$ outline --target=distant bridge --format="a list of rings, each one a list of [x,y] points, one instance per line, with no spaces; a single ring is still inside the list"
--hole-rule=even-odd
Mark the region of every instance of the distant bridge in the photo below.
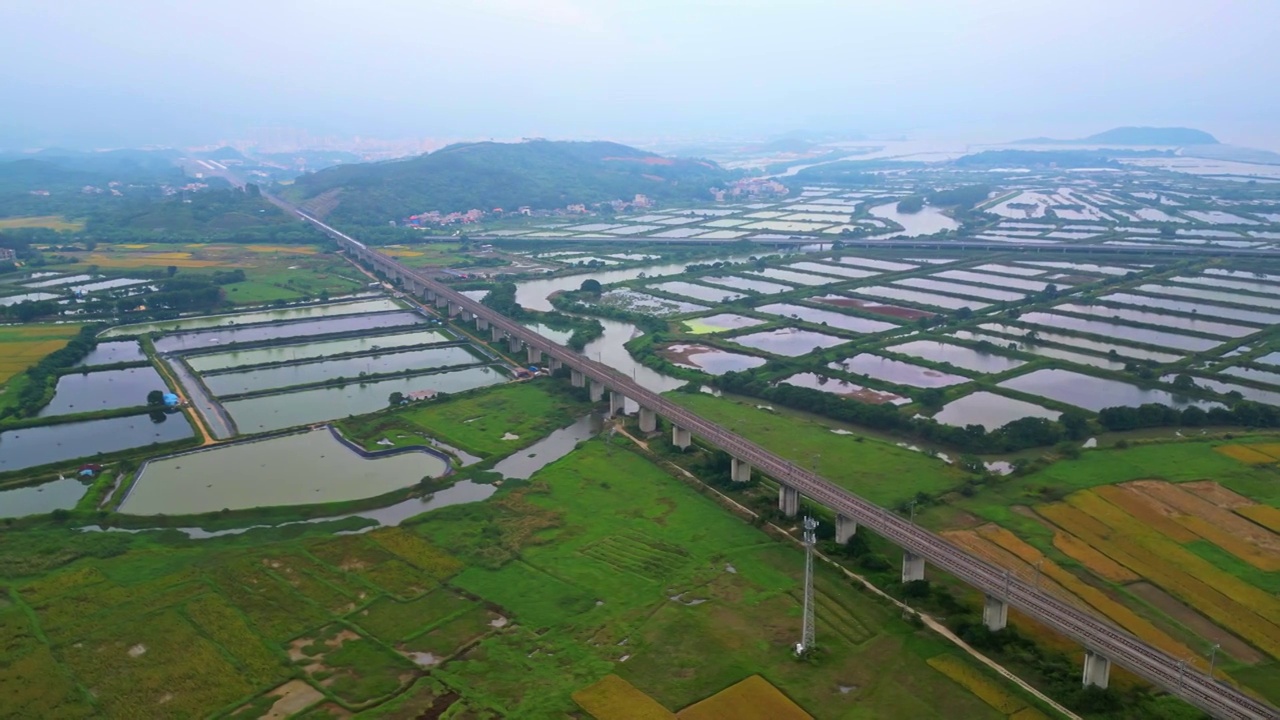
[[[466,322],[474,321],[478,330],[491,331],[494,341],[507,340],[513,353],[526,348],[531,364],[547,355],[551,368],[568,367],[575,387],[589,383],[592,400],[599,401],[609,390],[611,413],[621,410],[627,397],[638,405],[640,430],[655,431],[659,416],[672,424],[673,444],[686,448],[694,435],[730,454],[734,480],[748,480],[753,467],[779,482],[779,506],[787,515],[796,515],[802,495],[837,512],[837,540],[843,542],[862,524],[904,548],[903,582],[923,579],[925,560],[985,593],[984,621],[993,631],[1004,628],[1009,605],[1086,647],[1083,684],[1106,687],[1112,661],[1218,718],[1259,720],[1280,719],[1280,712],[1266,703],[1205,675],[1186,662],[1150,645],[1118,627],[976,557],[939,536],[713,423],[645,388],[616,370],[579,354],[375,250],[303,212],[285,207],[338,241],[348,253],[400,282],[405,290]],[[884,248],[943,249],[970,242],[846,241],[846,246]],[[1030,249],[1002,243],[977,243],[982,249]],[[1142,249],[1109,247],[1127,254],[1140,254]],[[1203,254],[1197,248],[1177,249],[1177,254]],[[1057,252],[1058,246],[1034,246],[1035,251]],[[1211,254],[1240,254],[1216,249]]]

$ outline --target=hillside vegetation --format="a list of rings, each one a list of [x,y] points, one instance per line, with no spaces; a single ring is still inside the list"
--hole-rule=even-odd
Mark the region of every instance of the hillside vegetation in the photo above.
[[[532,141],[515,144],[487,142],[452,145],[432,153],[405,160],[338,166],[299,178],[286,195],[303,203],[325,194],[330,215],[331,219],[378,225],[416,213],[434,211],[449,212],[527,206],[536,209],[551,209],[575,203],[594,203],[616,199],[631,199],[637,192],[662,201],[709,199],[708,189],[726,180],[728,173],[711,161],[667,158],[612,142],[576,142]]]

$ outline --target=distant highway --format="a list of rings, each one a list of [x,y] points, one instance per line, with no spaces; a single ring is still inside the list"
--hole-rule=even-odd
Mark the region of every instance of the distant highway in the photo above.
[[[1246,720],[1266,720],[1280,717],[1275,708],[1190,667],[1186,658],[1175,658],[1094,615],[971,554],[939,536],[695,414],[634,382],[631,378],[553,342],[526,327],[375,250],[299,210],[275,201],[334,238],[352,255],[366,261],[413,290],[446,299],[451,306],[473,314],[498,330],[631,400],[754,467],[805,496],[869,528],[912,553],[987,594],[1019,609],[1029,616],[1216,717]],[[900,241],[874,241],[873,247],[938,248],[970,243]],[[992,243],[1005,251],[1010,245]],[[1034,249],[1043,253],[1047,248],[1038,245]],[[868,241],[860,241],[853,246],[862,247]]]

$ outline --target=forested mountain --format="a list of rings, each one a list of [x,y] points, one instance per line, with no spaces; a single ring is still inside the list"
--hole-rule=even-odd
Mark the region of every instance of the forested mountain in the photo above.
[[[1075,144],[1108,145],[1166,146],[1205,145],[1218,144],[1218,140],[1211,134],[1197,129],[1177,127],[1118,127],[1083,138],[1075,139],[1056,139],[1041,137],[1017,141],[1018,144]]]
[[[612,142],[565,142],[539,140],[512,144],[490,142],[457,144],[415,158],[376,163],[337,166],[301,177],[283,194],[301,203],[325,196],[317,203],[334,219],[378,226],[413,214],[432,211],[449,212],[527,206],[536,209],[552,209],[576,203],[593,203],[617,199],[630,199],[638,193],[666,201],[710,199],[709,188],[722,184],[730,174],[711,161],[668,158]]]

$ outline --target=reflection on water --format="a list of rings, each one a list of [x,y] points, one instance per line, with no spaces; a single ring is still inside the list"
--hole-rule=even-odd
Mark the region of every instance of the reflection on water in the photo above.
[[[508,479],[527,479],[547,465],[563,457],[573,450],[579,442],[588,439],[601,431],[603,424],[601,416],[593,413],[579,419],[570,426],[556,430],[547,437],[497,463],[493,470]]]
[[[913,237],[932,234],[946,230],[958,229],[959,224],[936,208],[928,206],[916,213],[906,214],[897,212],[897,201],[873,207],[869,211],[872,216],[896,222],[905,229],[889,237]]]
[[[87,490],[87,486],[74,478],[61,478],[43,484],[0,491],[0,517],[13,518],[51,512],[57,509],[72,509]]]
[[[27,468],[62,461],[186,438],[194,434],[190,425],[181,414],[170,415],[160,414],[161,422],[156,423],[147,414],[10,430],[0,433],[0,472]]]

